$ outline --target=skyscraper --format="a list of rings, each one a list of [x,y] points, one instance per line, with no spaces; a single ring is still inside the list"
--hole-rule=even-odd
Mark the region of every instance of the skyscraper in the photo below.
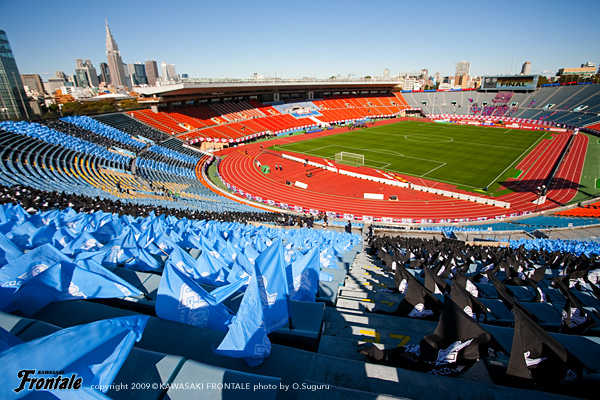
[[[134,84],[137,85],[147,85],[148,83],[146,68],[144,63],[133,63],[135,64],[130,64],[130,68],[129,66],[130,71],[133,70],[133,74],[132,75],[134,80]]]
[[[44,94],[44,87],[43,82],[41,78],[38,74],[26,74],[21,76],[21,78],[24,86],[28,87],[30,91],[39,93],[40,94]]]
[[[178,79],[178,78],[175,71],[175,65],[173,64],[168,64],[164,62],[161,63],[162,81],[166,82],[179,80]]]
[[[79,86],[84,87],[99,87],[99,82],[97,72],[88,58],[84,61],[80,59],[76,59],[76,68],[75,72],[79,83]]]
[[[462,61],[458,62],[456,66],[456,71],[455,75],[458,76],[469,75],[470,73],[470,62],[466,61]]]
[[[100,65],[100,73],[99,80],[107,85],[109,85],[111,82],[109,69],[107,63],[102,62],[102,63],[98,64]]]
[[[159,75],[157,63],[155,60],[146,60],[145,62],[147,81],[148,79],[148,85],[153,86],[155,86],[158,79],[159,79]]]
[[[0,30],[0,119],[23,119],[28,118],[31,114],[31,110],[29,106],[29,101],[26,95],[17,65],[5,31]]]
[[[111,84],[117,88],[123,88],[127,89],[127,82],[125,70],[118,47],[110,31],[107,21],[106,22],[106,51],[108,64],[111,80]]]
[[[521,75],[527,75],[531,74],[531,64],[529,61],[525,61],[527,62],[523,63],[521,71]]]

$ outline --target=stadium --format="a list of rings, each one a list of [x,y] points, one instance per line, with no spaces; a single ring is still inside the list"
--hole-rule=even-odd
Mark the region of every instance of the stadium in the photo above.
[[[398,91],[394,82],[363,80],[184,83],[139,89],[139,110],[89,116],[68,116],[57,120],[0,122],[2,205],[0,212],[1,327],[11,336],[3,340],[3,399],[28,380],[8,369],[17,360],[38,361],[48,342],[63,361],[42,363],[44,370],[78,374],[96,397],[135,398],[379,399],[384,398],[593,398],[597,387],[600,357],[599,218],[600,91],[596,83],[536,87],[536,76],[492,77],[478,90]],[[71,336],[89,337],[87,347],[59,340]]]

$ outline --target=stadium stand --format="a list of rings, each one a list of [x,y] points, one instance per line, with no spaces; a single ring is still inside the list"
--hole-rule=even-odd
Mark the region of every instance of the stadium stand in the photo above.
[[[120,119],[119,123],[125,125],[130,122],[136,137],[87,117],[71,117],[66,121],[46,122],[48,126],[25,122],[3,122],[1,127],[7,131],[3,136],[2,167],[7,173],[3,181],[4,185],[26,184],[32,188],[113,199],[121,199],[141,204],[152,204],[178,209],[198,208],[218,212],[228,211],[242,212],[255,211],[256,209],[220,195],[208,189],[196,179],[196,166],[205,154],[185,147],[178,139],[165,141],[165,146],[153,143],[142,134],[151,132],[140,128],[138,123],[130,118]],[[152,131],[154,138],[161,138]]]
[[[597,85],[577,85],[573,86],[541,87],[536,92],[524,93],[515,92],[505,105],[499,108],[494,106],[502,99],[509,99],[506,95],[499,96],[501,92],[456,91],[420,92],[403,92],[402,95],[412,108],[422,108],[426,114],[482,115],[482,111],[486,108],[486,114],[490,115],[529,119],[542,120],[563,124],[584,126],[599,122],[600,100]],[[456,105],[451,104],[456,101]]]
[[[395,116],[402,110],[407,108],[407,103],[399,96],[386,95],[357,97],[347,96],[334,96],[329,99],[295,103],[281,104],[276,107],[264,105],[255,100],[236,102],[215,103],[176,107],[171,111],[162,109],[157,112],[142,110],[131,112],[132,117],[168,134],[177,135],[182,139],[192,142],[200,141],[239,142],[254,138],[254,135],[269,131],[275,134],[285,133],[331,123],[340,123],[371,118],[382,118]],[[295,114],[291,111],[282,112],[283,109],[292,109],[309,105],[317,110],[314,116]]]
[[[0,257],[0,282],[5,290],[0,300],[0,326],[13,336],[3,337],[3,344],[23,358],[18,346],[36,346],[36,339],[54,340],[72,329],[110,331],[121,322],[135,330],[139,340],[120,354],[109,382],[115,384],[142,380],[160,389],[129,391],[105,389],[110,398],[196,398],[199,391],[179,391],[177,385],[197,380],[219,383],[209,398],[238,398],[241,383],[262,388],[243,392],[243,398],[269,399],[394,398],[591,398],[599,379],[600,244],[593,240],[508,239],[503,243],[466,243],[456,238],[459,231],[521,231],[529,239],[546,230],[600,225],[598,202],[560,213],[471,226],[455,224],[402,232],[403,237],[362,237],[318,229],[281,229],[281,216],[244,206],[203,185],[203,172],[213,157],[184,145],[183,140],[206,139],[237,142],[268,131],[281,134],[317,124],[312,118],[299,118],[253,100],[177,108],[157,113],[148,110],[88,118],[69,118],[44,124],[4,122],[0,124]],[[522,94],[462,92],[409,93],[392,96],[337,96],[312,102],[319,107],[318,122],[331,123],[389,116],[412,107],[445,114],[473,110],[491,117],[529,115],[537,120],[578,124],[595,118],[588,111],[598,109],[597,97],[586,87],[573,86]],[[247,348],[240,340],[239,330],[256,328],[269,330]],[[58,287],[46,278],[61,268],[72,271]],[[42,260],[51,266],[45,274],[23,273]],[[53,348],[54,354],[69,354],[75,341]],[[568,177],[561,163],[549,163],[559,179]],[[286,292],[309,297],[290,301],[276,297]],[[552,142],[558,152],[569,139],[565,136]],[[103,280],[86,285],[89,272]],[[512,339],[534,337],[534,344]],[[354,222],[355,232],[368,225]],[[410,238],[421,234],[434,240]],[[341,231],[339,220],[329,223]],[[263,221],[260,227],[244,223]],[[19,288],[11,286],[19,276]]]

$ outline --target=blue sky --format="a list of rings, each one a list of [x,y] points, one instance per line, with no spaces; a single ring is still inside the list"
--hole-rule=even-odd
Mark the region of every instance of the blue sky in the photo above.
[[[457,1],[353,0],[246,1],[240,0],[176,0],[164,1],[146,0],[54,1],[0,0],[0,29],[6,31],[21,74],[38,73],[45,81],[58,69],[72,75],[76,58],[89,59],[99,71],[99,62],[105,62],[105,17],[108,21],[125,63],[142,62],[148,59],[175,64],[177,73],[203,78],[249,78],[253,73],[286,78],[345,76],[351,74],[357,77],[382,75],[384,68],[389,68],[392,75],[427,68],[431,74],[453,75],[456,61],[470,60],[472,75],[519,73],[522,62],[531,61],[533,73],[552,75],[561,67],[578,67],[586,61],[600,64],[600,0],[582,0],[575,2],[549,0]]]

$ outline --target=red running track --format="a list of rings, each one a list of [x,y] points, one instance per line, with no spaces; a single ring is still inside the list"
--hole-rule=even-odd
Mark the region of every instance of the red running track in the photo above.
[[[544,182],[570,135],[554,133],[554,139],[541,141],[517,167],[525,172],[517,179],[510,179],[504,184],[516,192],[493,199],[512,203],[510,210],[408,189],[404,189],[369,181],[349,177],[319,169],[312,169],[314,177],[306,178],[306,169],[302,164],[278,157],[276,152],[263,152],[261,147],[307,139],[304,135],[274,139],[266,143],[255,143],[222,151],[220,155],[227,155],[220,164],[220,172],[224,180],[249,194],[278,202],[313,210],[399,219],[459,219],[501,216],[535,210],[536,187]],[[539,206],[538,210],[554,208],[570,200],[576,194],[587,147],[587,136],[578,135],[570,151],[557,172],[556,177],[548,191],[548,202]],[[426,183],[407,175],[406,179],[414,183],[465,193],[450,186],[430,181]],[[392,194],[398,195],[398,201],[362,199],[363,193],[383,193],[387,199]],[[271,173],[266,176],[255,165],[255,160],[271,167]],[[309,189],[285,185],[287,180],[293,182],[298,180],[309,184]],[[337,129],[332,131],[310,134],[310,138],[328,135],[346,131],[346,129]],[[283,167],[283,171],[274,171],[275,162]],[[308,157],[322,164],[324,159]],[[375,171],[370,169],[370,174],[382,177]],[[360,173],[366,173],[367,168],[361,166]],[[387,123],[394,123],[398,120],[392,120]]]

